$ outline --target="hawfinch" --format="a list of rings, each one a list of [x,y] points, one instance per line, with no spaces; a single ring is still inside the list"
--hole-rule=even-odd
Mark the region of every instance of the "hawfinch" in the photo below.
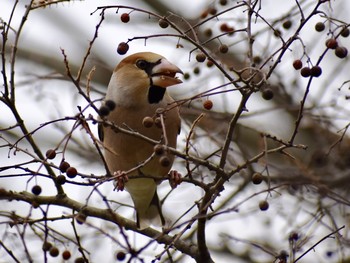
[[[183,72],[177,67],[161,56],[150,52],[141,52],[129,56],[122,60],[114,70],[108,86],[105,102],[112,101],[113,107],[105,119],[122,128],[141,134],[159,142],[175,148],[178,134],[180,130],[180,124],[179,109],[166,91],[166,87],[183,82],[174,75]],[[110,173],[115,175],[132,170],[132,172],[128,173],[125,188],[130,194],[136,210],[136,219],[138,228],[143,229],[152,225],[164,225],[165,221],[162,212],[156,189],[158,183],[155,177],[163,177],[168,175],[174,159],[173,155],[167,154],[168,159],[165,165],[160,163],[161,156],[154,153],[154,145],[140,138],[116,131],[106,125],[100,125],[99,130],[100,139],[105,147],[104,156]],[[162,113],[164,128],[154,125],[146,125],[142,122],[146,116],[155,119],[160,110]],[[131,170],[136,167],[140,168]]]

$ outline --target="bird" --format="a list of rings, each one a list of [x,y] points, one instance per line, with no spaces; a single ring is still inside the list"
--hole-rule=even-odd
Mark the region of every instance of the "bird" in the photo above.
[[[110,107],[110,111],[103,119],[117,126],[142,135],[176,149],[177,139],[181,126],[179,108],[172,97],[167,92],[166,88],[183,82],[175,75],[184,73],[179,68],[164,57],[158,54],[150,52],[138,52],[125,58],[115,67],[110,80],[104,100]],[[158,155],[154,153],[154,145],[142,139],[132,135],[119,132],[102,122],[98,128],[99,137],[104,147],[104,158],[110,173],[117,177],[128,171],[125,183],[125,189],[130,195],[136,211],[136,224],[139,229],[144,229],[152,225],[159,226],[164,226],[165,222],[157,192],[157,185],[162,181],[157,179],[161,179],[168,175],[174,160],[174,155],[166,152]],[[159,125],[153,125],[152,121],[148,126],[144,122],[145,118],[157,121],[157,116],[162,118],[163,128]],[[161,160],[162,156],[166,156],[166,162],[162,164]],[[120,189],[124,188],[123,184]]]

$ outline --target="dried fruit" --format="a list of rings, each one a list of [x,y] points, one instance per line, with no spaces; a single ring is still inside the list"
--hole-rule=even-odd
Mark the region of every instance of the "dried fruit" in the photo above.
[[[228,51],[228,46],[224,44],[222,44],[221,46],[220,44],[219,51],[222,53],[227,53]]]
[[[311,69],[309,67],[306,67],[302,68],[300,72],[301,76],[305,77],[305,78],[310,76],[311,74]]]
[[[128,23],[130,20],[130,15],[127,13],[123,13],[120,17],[121,21],[124,23]]]
[[[57,257],[59,254],[59,249],[56,247],[54,246],[50,248],[49,253],[52,257]]]
[[[206,58],[205,54],[201,52],[202,53],[198,53],[196,56],[196,60],[199,62],[204,62]]]
[[[311,69],[311,76],[318,77],[322,74],[322,70],[321,67],[316,65],[317,66],[313,66]]]
[[[262,90],[262,98],[266,100],[270,100],[274,97],[274,93],[272,89],[270,88],[266,88]]]
[[[60,171],[64,173],[65,171],[66,173],[66,171],[70,166],[71,165],[67,162],[63,160],[62,160],[59,166]]]
[[[265,200],[259,202],[259,207],[261,211],[265,211],[268,210],[269,206],[269,203]]]
[[[326,46],[330,49],[336,49],[338,47],[338,43],[336,39],[332,38],[331,39],[327,39],[326,42]]]
[[[207,101],[206,99],[203,103],[203,107],[207,110],[211,110],[213,106],[213,104],[212,100],[207,99]]]
[[[295,70],[298,70],[302,68],[303,64],[301,60],[298,59],[293,61],[293,66]]]
[[[317,24],[316,22],[315,29],[317,32],[322,32],[325,28],[325,24],[322,22],[318,22]]]
[[[65,260],[67,260],[71,258],[71,252],[68,250],[66,250],[62,252],[62,258]]]
[[[56,151],[54,149],[50,149],[46,151],[46,158],[49,159],[54,159],[56,156]]]
[[[105,106],[108,107],[109,110],[112,111],[115,109],[116,105],[116,103],[112,100],[109,100],[105,101]]]
[[[34,185],[31,190],[33,194],[38,196],[39,195],[41,194],[42,190],[42,188],[38,185]]]
[[[117,50],[118,54],[122,55],[126,54],[129,49],[129,45],[125,42],[120,42],[122,43],[119,43]]]
[[[166,28],[170,25],[169,24],[166,20],[162,19],[160,19],[158,23],[161,28]]]
[[[74,167],[70,167],[66,170],[66,174],[69,178],[73,178],[77,176],[77,172],[78,173],[76,168]]]
[[[347,56],[348,52],[348,50],[344,47],[342,47],[338,46],[335,50],[335,55],[340,58],[345,58]]]
[[[142,122],[143,126],[147,128],[151,128],[153,126],[154,122],[153,118],[148,116],[144,117],[144,118]]]
[[[258,185],[259,184],[263,181],[263,177],[261,173],[254,173],[252,177],[252,181],[254,185],[255,184]]]
[[[62,185],[66,183],[66,177],[63,175],[58,175],[56,179],[56,183],[60,185]]]

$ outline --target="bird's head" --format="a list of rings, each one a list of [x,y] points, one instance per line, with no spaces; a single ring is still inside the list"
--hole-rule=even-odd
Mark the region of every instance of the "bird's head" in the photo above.
[[[146,101],[149,103],[157,103],[162,100],[167,87],[183,82],[175,76],[178,73],[182,74],[182,71],[178,67],[171,63],[159,54],[148,52],[142,52],[140,53],[136,53],[125,58],[118,64],[114,71],[108,90],[107,97],[116,98],[122,96],[131,96],[136,101]]]

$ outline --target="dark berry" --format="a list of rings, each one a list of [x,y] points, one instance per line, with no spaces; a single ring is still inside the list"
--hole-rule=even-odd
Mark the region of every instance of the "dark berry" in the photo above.
[[[187,71],[186,73],[184,73],[183,77],[186,81],[187,80],[190,78],[190,75]]]
[[[298,59],[293,61],[293,66],[295,70],[298,70],[302,68],[303,64],[301,60]]]
[[[85,259],[82,257],[78,257],[80,258],[76,258],[74,262],[75,263],[85,263]]]
[[[52,246],[52,243],[46,241],[46,242],[43,243],[42,248],[43,251],[49,251]]]
[[[130,15],[127,13],[123,13],[120,17],[121,21],[124,23],[128,23],[130,20]]]
[[[64,161],[63,160],[60,164],[59,168],[61,172],[64,172],[62,173],[66,172],[66,171],[70,166],[70,164],[68,162]]]
[[[301,76],[305,77],[305,78],[310,76],[311,74],[311,69],[309,67],[306,67],[302,68],[300,72]]]
[[[293,231],[292,231],[289,236],[289,240],[292,241],[297,241],[299,238],[299,234],[297,232]]]
[[[166,167],[170,166],[171,163],[169,157],[165,155],[161,157],[160,156],[159,163],[162,165],[160,166]]]
[[[342,47],[338,46],[335,50],[335,55],[340,58],[345,58],[347,56],[348,52],[348,50],[344,47]]]
[[[118,54],[122,55],[126,54],[129,49],[129,45],[125,42],[120,42],[122,43],[119,43],[117,50]]]
[[[62,185],[66,183],[66,177],[63,175],[58,175],[56,179],[56,183],[60,185]]]
[[[154,122],[153,118],[148,116],[144,117],[142,122],[143,126],[147,128],[151,128],[153,126]]]
[[[164,154],[165,150],[163,145],[159,144],[156,144],[154,147],[154,151],[156,155],[160,155],[159,156]]]
[[[197,75],[198,73],[199,75],[200,71],[199,67],[195,67],[193,70],[193,73]]]
[[[213,7],[210,7],[208,11],[211,15],[216,15],[217,11],[217,9]]]
[[[77,223],[80,224],[84,224],[86,222],[87,216],[83,213],[79,212],[76,216],[75,218]]]
[[[56,247],[54,246],[50,248],[49,253],[52,257],[57,257],[59,254],[59,249]]]
[[[282,25],[284,29],[290,29],[292,25],[292,21],[290,20],[286,20]]]
[[[62,252],[62,258],[65,260],[67,260],[71,258],[71,252],[68,250],[66,250]]]
[[[255,184],[258,185],[259,184],[263,181],[263,177],[261,173],[254,173],[252,177],[252,181],[254,185]]]
[[[212,60],[207,60],[207,63],[206,64],[208,68],[212,67],[214,64]]]
[[[331,39],[327,39],[326,42],[326,46],[330,49],[336,49],[338,47],[338,43],[336,39],[332,38]]]
[[[33,194],[38,196],[39,195],[41,194],[42,190],[42,188],[38,185],[34,185],[31,190]]]
[[[78,173],[76,168],[74,167],[70,167],[66,170],[66,174],[69,178],[73,178],[77,176],[77,172]]]
[[[169,24],[166,20],[162,19],[160,19],[158,23],[161,28],[166,28],[170,25]]]
[[[160,117],[158,117],[154,119],[154,123],[156,127],[161,129],[162,127],[162,122]]]
[[[277,37],[281,37],[282,33],[279,29],[275,29],[274,32],[274,36]]]
[[[350,31],[349,28],[345,28],[341,31],[340,35],[341,33],[341,36],[345,38],[349,36],[350,35]]]
[[[116,103],[112,100],[109,100],[105,101],[105,106],[107,106],[110,111],[113,111],[115,109],[116,105]]]
[[[274,94],[273,90],[269,88],[265,88],[262,92],[262,95],[263,99],[267,100],[271,100],[274,96]]]
[[[199,62],[204,62],[206,58],[205,54],[203,53],[198,53],[196,56],[196,60]]]
[[[315,29],[317,32],[322,32],[325,28],[325,24],[322,22],[318,22],[317,24],[316,22]]]
[[[259,207],[261,211],[265,211],[268,210],[269,206],[269,203],[265,200],[259,202]]]
[[[220,5],[222,5],[223,6],[227,4],[227,0],[221,0],[219,1]]]
[[[54,159],[56,156],[56,151],[54,149],[50,149],[46,151],[46,155],[47,159]]]
[[[106,105],[102,105],[99,110],[99,115],[103,117],[108,116],[110,112],[110,110]]]
[[[208,37],[211,37],[213,33],[211,28],[206,29],[204,31],[204,35]]]
[[[116,253],[116,259],[119,261],[123,261],[126,257],[126,253],[122,251],[120,251]]]
[[[316,65],[317,66],[313,66],[311,69],[311,76],[318,77],[322,74],[322,70],[321,67]]]
[[[221,46],[220,44],[219,51],[222,53],[227,53],[228,51],[228,46],[224,44],[222,44]]]

